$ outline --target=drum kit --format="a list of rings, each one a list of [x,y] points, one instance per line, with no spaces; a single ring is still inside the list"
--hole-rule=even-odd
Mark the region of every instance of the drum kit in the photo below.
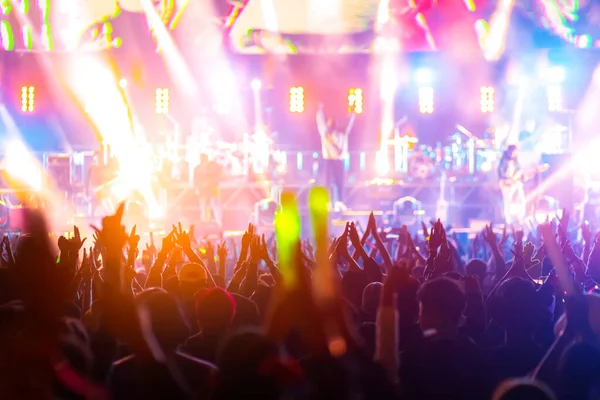
[[[279,170],[278,166],[280,159],[279,157],[273,157],[272,143],[268,137],[260,137],[256,135],[246,135],[245,139],[241,142],[237,143],[230,143],[222,141],[217,141],[211,146],[204,147],[204,152],[208,153],[210,157],[223,167],[226,175],[233,177],[239,177],[248,175],[249,173],[260,174],[266,174],[270,169]]]
[[[457,132],[449,138],[446,143],[438,142],[435,147],[422,144],[417,144],[414,138],[414,149],[407,154],[407,172],[409,177],[418,180],[424,180],[439,176],[443,172],[459,177],[466,177],[481,173],[485,174],[491,171],[497,160],[498,155],[493,145],[493,140],[489,139],[484,140],[477,138],[461,126],[457,124]]]

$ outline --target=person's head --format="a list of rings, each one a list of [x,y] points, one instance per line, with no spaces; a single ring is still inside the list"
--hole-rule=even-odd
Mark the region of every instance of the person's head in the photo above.
[[[417,295],[420,288],[420,284],[419,280],[413,277],[409,277],[397,290],[397,309],[402,317],[400,320],[400,326],[407,326],[411,327],[418,321],[419,315],[419,303],[417,299]]]
[[[538,300],[536,290],[533,284],[521,278],[515,277],[506,280],[499,285],[491,301],[490,311],[493,317],[497,319],[504,328],[511,332],[520,331],[525,333],[532,332],[536,325],[536,321],[541,311]]]
[[[163,351],[168,352],[174,351],[190,334],[190,330],[186,323],[181,310],[175,298],[171,295],[162,289],[157,288],[153,288],[141,292],[135,299],[136,304],[140,318],[142,330],[148,331],[153,335]]]
[[[370,321],[375,321],[375,318],[379,304],[383,284],[379,282],[372,282],[365,287],[362,294],[362,300],[361,309],[366,315]]]
[[[477,259],[472,259],[466,264],[465,269],[467,275],[473,275],[478,277],[481,285],[483,286],[485,278],[487,274],[487,267],[486,263],[481,260]]]
[[[260,279],[255,291],[250,298],[250,299],[255,302],[258,308],[261,315],[263,316],[267,315],[268,310],[271,303],[272,296],[274,291],[272,286],[266,284]]]
[[[355,309],[360,309],[362,301],[363,291],[370,282],[366,274],[362,271],[347,271],[343,276],[341,280],[341,290],[342,296],[350,302]]]
[[[284,372],[285,368],[279,347],[273,342],[269,340],[258,331],[250,329],[244,329],[233,334],[225,339],[218,354],[217,361],[220,378],[220,384],[215,398],[246,398],[250,392],[252,397],[266,399],[275,399],[281,396],[280,387],[278,379]]]
[[[600,395],[600,349],[595,343],[581,342],[575,342],[566,348],[563,353],[560,360],[558,378],[559,382],[557,391],[560,398],[579,399],[598,399]]]
[[[496,389],[492,398],[494,400],[555,400],[556,398],[550,389],[546,385],[541,382],[528,379],[521,378],[517,379],[512,379],[502,382]]]
[[[207,273],[201,265],[194,263],[190,263],[183,266],[179,271],[178,277],[179,283],[179,293],[185,298],[189,298],[195,294],[199,290],[206,287],[207,279]]]
[[[509,159],[516,159],[518,156],[518,147],[515,145],[509,145],[507,148],[506,153]]]
[[[213,288],[199,291],[196,295],[196,299],[195,312],[197,321],[200,329],[206,333],[222,333],[226,331],[232,323],[235,313],[235,302],[232,296],[227,292],[220,288]]]
[[[419,323],[423,331],[450,332],[455,331],[458,327],[466,305],[465,294],[458,282],[448,278],[439,278],[427,282],[420,287],[417,296],[419,303]]]
[[[236,293],[230,293],[235,302],[235,313],[232,324],[233,327],[256,326],[260,325],[261,321],[261,318],[258,306],[254,301],[246,297]]]

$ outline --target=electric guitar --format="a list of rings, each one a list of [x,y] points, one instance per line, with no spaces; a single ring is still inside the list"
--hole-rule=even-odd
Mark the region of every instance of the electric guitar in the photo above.
[[[517,184],[522,184],[534,178],[537,174],[542,173],[546,171],[550,168],[550,165],[546,163],[538,167],[531,171],[525,172],[520,171],[514,174],[512,177],[508,178],[499,179],[499,185],[501,190],[512,187]]]

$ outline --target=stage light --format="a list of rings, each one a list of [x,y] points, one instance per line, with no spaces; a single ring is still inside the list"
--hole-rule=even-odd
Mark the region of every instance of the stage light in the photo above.
[[[156,89],[156,106],[155,110],[157,114],[165,114],[169,113],[170,107],[170,93],[169,89],[165,88]]]
[[[433,88],[429,87],[421,87],[418,92],[419,100],[419,109],[420,113],[425,114],[432,114],[434,110],[434,93]]]
[[[123,78],[119,80],[119,86],[122,88],[126,88],[128,83],[126,79]]]
[[[416,81],[419,85],[430,85],[433,83],[434,77],[434,71],[428,68],[420,68],[422,69],[418,69],[415,73],[415,77]]]
[[[290,112],[295,113],[302,113],[304,110],[304,87],[292,87],[289,92],[290,96],[289,107]]]
[[[480,88],[480,109],[482,113],[490,113],[494,111],[495,101],[495,91],[493,87],[486,86]]]
[[[260,90],[262,86],[261,80],[255,79],[251,82],[251,88],[254,90]]]
[[[549,85],[547,89],[548,111],[559,111],[563,109],[563,102],[562,89],[560,85]]]
[[[30,113],[34,112],[35,106],[35,87],[31,86],[22,86],[21,89],[21,96],[22,112],[26,113]]]
[[[350,88],[348,96],[348,110],[350,113],[361,114],[363,111],[363,93],[362,89],[358,88]]]
[[[548,82],[555,83],[561,83],[565,80],[566,76],[566,69],[560,66],[555,66],[550,68],[549,68],[546,73],[546,78]]]

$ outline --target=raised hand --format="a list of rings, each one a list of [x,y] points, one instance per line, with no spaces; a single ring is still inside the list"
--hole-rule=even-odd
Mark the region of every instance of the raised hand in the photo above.
[[[206,251],[206,257],[210,260],[214,260],[215,258],[215,250],[213,244],[208,239],[207,241],[203,243],[203,245]]]
[[[97,253],[101,252],[103,246],[100,237],[100,229],[93,225],[89,225],[94,231],[93,236],[93,240],[94,252]]]
[[[196,243],[197,243],[196,241],[195,230],[195,226],[192,224],[189,229],[188,234],[190,238],[191,242]]]
[[[267,264],[272,263],[271,257],[269,251],[267,242],[265,238],[264,233],[260,238],[260,251],[261,257]],[[310,244],[307,245],[310,246]]]
[[[225,242],[221,242],[221,243],[217,245],[217,254],[219,258],[220,261],[226,260],[228,255],[228,251],[227,246]]]
[[[102,219],[102,229],[99,233],[99,241],[110,251],[121,251],[127,242],[129,237],[129,236],[126,232],[125,228],[121,223],[125,208],[125,204],[121,202],[115,214],[107,216]]]
[[[426,240],[430,239],[429,238],[429,233],[427,227],[427,226],[424,221],[421,221],[422,232],[425,239]]]
[[[447,272],[452,271],[452,254],[446,241],[439,246],[439,251],[434,260],[434,269],[433,274],[437,277],[442,275]]]
[[[563,208],[562,215],[558,220],[559,220],[558,226],[559,244],[563,245],[568,238],[568,225],[569,227],[570,216],[568,210],[564,209]]]
[[[188,233],[182,229],[181,223],[179,223],[178,226],[173,225],[173,233],[175,241],[175,243],[179,246],[184,250],[191,249],[191,239]]]
[[[357,229],[354,223],[355,222],[351,222],[348,227],[347,231],[350,242],[357,250],[360,247],[362,247],[360,237],[358,233]]]
[[[431,230],[429,241],[429,245],[430,251],[435,251],[444,243],[446,239],[446,235],[442,224],[439,218],[434,224]]]
[[[516,229],[514,225],[511,225],[511,227],[513,239],[516,242],[523,241],[524,236],[524,232],[522,230],[518,229]]]
[[[346,228],[343,234],[340,236],[336,246],[336,253],[339,258],[341,258],[345,259],[349,258],[348,243],[348,237],[349,223],[347,223]]]
[[[583,224],[582,223],[581,229],[582,237],[585,243],[587,244],[591,244],[594,240],[594,235],[590,226],[587,222]]]
[[[546,250],[544,244],[541,244],[538,248],[533,258],[536,260],[542,261],[546,255]]]
[[[369,216],[369,218],[365,233],[366,233],[367,237],[369,234],[374,236],[374,238],[377,234],[377,226],[375,217],[373,212],[371,212]]]
[[[128,244],[130,248],[130,250],[133,249],[137,249],[140,240],[140,236],[136,234],[136,225],[134,225],[130,234],[128,238]]]
[[[513,244],[513,248],[509,251],[514,255],[515,262],[524,260],[523,246],[522,242],[518,241]]]
[[[492,248],[498,245],[496,234],[494,233],[492,225],[490,224],[484,228],[483,233],[482,231],[482,236],[485,242]]]
[[[507,229],[507,225],[505,224],[503,227],[502,235],[500,240],[499,245],[501,247],[505,245],[508,239]],[[491,228],[491,225],[490,226]]]
[[[565,207],[562,211],[562,215],[558,218],[559,224],[559,226],[563,226],[565,230],[569,228],[568,227],[570,222],[570,214],[569,212]]]
[[[83,246],[87,238],[81,238],[80,232],[77,226],[74,226],[74,234],[73,238],[70,239],[70,243],[73,251],[77,251],[78,252]]]
[[[254,235],[254,236],[250,242],[249,249],[250,247],[250,263],[259,263],[262,259],[262,253],[261,255],[262,245],[261,240],[259,236],[258,235]]]
[[[86,248],[84,248],[82,260],[80,267],[80,269],[81,275],[84,280],[90,279],[92,276],[92,271],[91,264],[93,256],[93,255],[90,247],[90,251],[89,256]]]
[[[157,250],[153,243],[151,244],[147,243],[146,242],[144,251],[150,258],[154,258],[156,256],[157,252]]]
[[[315,254],[315,251],[309,240],[307,240],[304,247],[307,254],[310,258],[314,258],[315,257],[314,252]]]
[[[528,242],[524,245],[523,250],[523,258],[525,263],[529,266],[533,266],[533,265],[538,263],[539,261],[538,260],[534,260],[533,257],[535,250],[535,246],[530,242]]]
[[[12,249],[11,243],[9,238],[5,235],[0,246],[0,251],[2,252],[6,252],[7,256],[7,267],[10,268],[14,267],[15,263],[14,256]]]
[[[577,258],[569,240],[566,240],[562,246],[562,253],[565,258],[567,262],[571,262],[574,258]]]
[[[249,248],[252,240],[254,236],[254,226],[250,223],[249,222],[247,231],[243,234],[241,241],[241,243],[240,260],[245,259],[248,253]]]

